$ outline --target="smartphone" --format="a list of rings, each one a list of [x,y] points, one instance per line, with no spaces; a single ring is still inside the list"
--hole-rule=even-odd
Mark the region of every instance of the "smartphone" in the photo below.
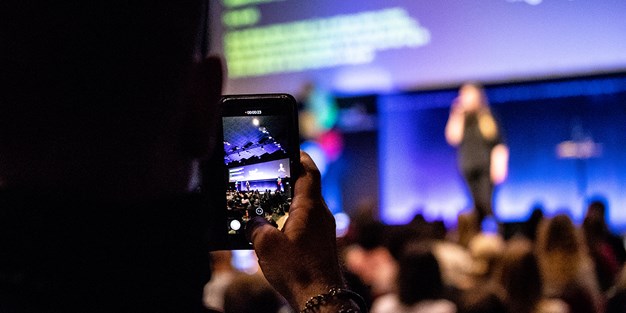
[[[221,224],[214,225],[221,233],[222,243],[218,245],[220,249],[251,249],[252,245],[246,238],[245,233],[249,221],[256,217],[263,218],[281,230],[289,215],[294,183],[300,172],[298,119],[296,99],[287,94],[257,94],[255,95],[228,95],[223,97],[221,101],[222,112],[220,132],[224,148],[217,147],[221,162],[220,167],[222,180],[218,188],[222,196],[213,194],[221,199],[217,205],[222,214],[216,214]]]

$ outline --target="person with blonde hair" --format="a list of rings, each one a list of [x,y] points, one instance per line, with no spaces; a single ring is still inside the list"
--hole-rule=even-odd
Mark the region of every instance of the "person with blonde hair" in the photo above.
[[[508,242],[506,247],[495,272],[495,278],[497,285],[501,287],[504,291],[504,302],[509,312],[522,313],[568,313],[568,306],[562,301],[558,299],[544,297],[542,292],[543,286],[538,261],[535,254],[533,244],[530,240],[520,237],[513,238]]]
[[[587,312],[591,313],[602,312],[602,299],[598,283],[595,275],[593,262],[589,255],[581,234],[567,215],[561,214],[551,219],[544,220],[539,227],[537,239],[537,254],[544,286],[543,290],[544,296],[561,299],[567,303],[571,312]]]
[[[458,166],[469,188],[480,223],[484,217],[493,215],[492,200],[494,186],[503,182],[506,177],[509,151],[503,140],[501,131],[489,107],[486,95],[483,88],[479,85],[474,83],[466,83],[459,89],[459,95],[454,101],[452,105],[449,118],[445,128],[445,138],[450,145],[458,148]]]

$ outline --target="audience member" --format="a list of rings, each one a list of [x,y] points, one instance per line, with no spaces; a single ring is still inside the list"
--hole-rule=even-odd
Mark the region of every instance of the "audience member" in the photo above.
[[[591,257],[595,265],[595,270],[596,278],[602,291],[606,291],[613,285],[620,268],[617,259],[613,250],[605,239],[605,234],[602,221],[596,217],[590,216],[588,214],[583,223],[583,230],[586,243]]]
[[[414,244],[408,246],[405,251],[401,256],[399,262],[399,270],[396,279],[397,285],[394,292],[380,297],[373,303],[371,313],[452,313],[456,312],[456,308],[455,304],[443,298],[444,287],[438,262],[432,252],[427,249],[427,245],[421,244],[418,245]]]
[[[505,247],[505,242],[501,235],[493,233],[481,233],[473,238],[472,239],[469,244],[469,251],[473,261],[472,270],[474,286],[481,286],[491,280],[495,266],[499,262]]]
[[[433,243],[433,254],[436,256],[440,266],[444,283],[448,288],[455,290],[466,290],[473,287],[473,260],[468,250],[456,243],[448,240],[441,240]]]
[[[481,233],[470,240],[469,245],[469,252],[472,258],[472,262],[470,287],[463,292],[460,302],[460,312],[506,312],[505,297],[505,292],[494,283],[494,276],[496,265],[499,262],[505,247],[505,243],[501,235],[493,233]]]
[[[606,309],[606,313],[621,313],[626,312],[626,267],[623,267],[620,275],[615,285],[608,291],[607,296],[608,299]]]
[[[602,291],[607,291],[614,283],[617,275],[624,260],[619,260],[623,254],[624,248],[622,240],[611,234],[606,223],[605,218],[606,211],[604,203],[600,201],[594,201],[589,204],[582,226],[586,242],[591,256],[596,266],[595,267],[596,276]]]
[[[485,289],[481,289],[470,292],[465,295],[459,312],[462,313],[514,313],[512,312],[508,312],[503,300],[494,290],[487,288]]]
[[[521,240],[513,239],[507,245],[497,270],[497,278],[498,282],[503,288],[506,293],[505,302],[509,312],[524,313],[531,313],[536,312],[539,303],[542,297],[542,284],[538,266],[530,244]]]
[[[537,241],[537,252],[544,288],[544,296],[562,299],[568,304],[570,312],[592,313],[601,312],[602,306],[602,300],[597,280],[595,276],[593,260],[588,255],[587,248],[580,233],[575,227],[570,218],[562,214],[546,220],[540,226]]]
[[[192,193],[195,163],[211,155],[212,146],[219,145],[215,133],[219,120],[219,100],[222,83],[222,68],[218,58],[201,58],[207,1],[196,0],[137,2],[32,1],[28,2],[10,0],[2,2],[0,36],[4,48],[0,60],[0,168],[0,312],[203,312],[202,288],[209,279],[207,231],[211,217],[203,199]],[[303,172],[297,180],[289,218],[281,232],[259,218],[251,223],[248,231],[266,278],[296,309],[301,309],[310,297],[329,292],[329,287],[345,287],[337,257],[334,219],[321,197],[320,174],[310,157],[303,153],[301,157]],[[337,312],[342,307],[359,310],[353,300],[327,296],[328,301],[318,306],[319,312]]]
[[[536,240],[537,230],[540,224],[544,217],[543,211],[543,207],[540,205],[536,205],[532,208],[532,212],[530,216],[527,221],[523,224],[522,229],[522,235],[529,239],[534,243]]]
[[[480,233],[480,222],[478,219],[478,215],[474,212],[471,211],[467,212],[461,212],[458,216],[458,243],[462,246],[466,248],[469,246],[469,243],[473,237]]]
[[[567,305],[563,302],[557,299],[553,299],[545,298],[542,293],[543,285],[537,259],[536,259],[532,242],[527,239],[517,238],[512,238],[508,243],[500,262],[496,270],[496,275],[497,284],[502,287],[505,293],[505,302],[508,312],[523,313],[568,313]]]
[[[343,245],[350,245],[359,241],[362,234],[363,226],[373,224],[379,221],[376,204],[370,199],[361,199],[360,202],[355,205],[349,213],[350,219],[350,223],[348,231],[342,240]]]
[[[397,273],[398,268],[396,261],[387,245],[388,245],[390,237],[389,226],[386,226],[379,222],[375,222],[363,226],[359,232],[360,236],[357,244],[347,247],[345,251],[345,260],[347,269],[359,277],[364,284],[370,287],[371,295],[372,299],[388,293],[392,291]]]
[[[607,208],[606,200],[597,199],[590,202],[587,208],[586,217],[591,216],[597,217],[601,221],[602,225],[602,229],[604,234],[604,238],[614,252],[618,262],[621,264],[626,262],[626,248],[623,241],[621,237],[614,234],[610,231],[606,221],[609,213]]]
[[[267,282],[261,275],[250,275],[241,273],[237,275],[224,291],[224,313],[273,313],[292,312],[288,308],[284,308],[286,304],[282,298]]]
[[[219,311],[223,311],[224,299],[224,294],[225,290],[230,284],[238,273],[238,272],[234,267],[232,263],[232,251],[215,251],[210,253],[212,264],[212,273],[211,280],[204,286],[203,297],[204,304],[207,308]]]

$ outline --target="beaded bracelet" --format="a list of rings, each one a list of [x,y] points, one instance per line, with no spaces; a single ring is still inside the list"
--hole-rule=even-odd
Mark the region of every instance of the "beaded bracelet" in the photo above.
[[[364,299],[360,295],[355,292],[348,289],[338,288],[331,288],[327,293],[319,294],[310,298],[305,304],[303,309],[299,313],[313,313],[316,308],[327,303],[332,299],[337,298],[352,300],[357,304],[359,308],[361,313],[367,313],[366,305]],[[351,308],[345,308],[342,306],[338,313],[358,313],[357,311]]]

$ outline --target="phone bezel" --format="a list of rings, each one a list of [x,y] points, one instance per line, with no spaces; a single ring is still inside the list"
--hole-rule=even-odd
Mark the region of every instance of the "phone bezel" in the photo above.
[[[287,117],[288,125],[287,152],[289,160],[290,171],[291,197],[293,197],[293,186],[301,172],[300,165],[299,132],[297,102],[290,94],[243,94],[241,95],[224,95],[220,102],[222,112],[219,123],[218,138],[222,139],[217,141],[213,158],[213,173],[204,172],[203,186],[207,186],[207,196],[218,200],[212,201],[214,206],[212,215],[215,219],[212,224],[213,228],[211,238],[211,250],[229,250],[252,249],[251,243],[246,239],[244,230],[240,235],[228,235],[228,216],[226,208],[226,183],[228,179],[228,170],[224,162],[225,153],[223,147],[224,132],[222,118],[229,116],[251,116],[241,112],[261,109],[264,113],[260,116],[273,115],[282,115]],[[222,178],[220,182],[214,182],[218,174]],[[213,181],[209,181],[212,176]]]

